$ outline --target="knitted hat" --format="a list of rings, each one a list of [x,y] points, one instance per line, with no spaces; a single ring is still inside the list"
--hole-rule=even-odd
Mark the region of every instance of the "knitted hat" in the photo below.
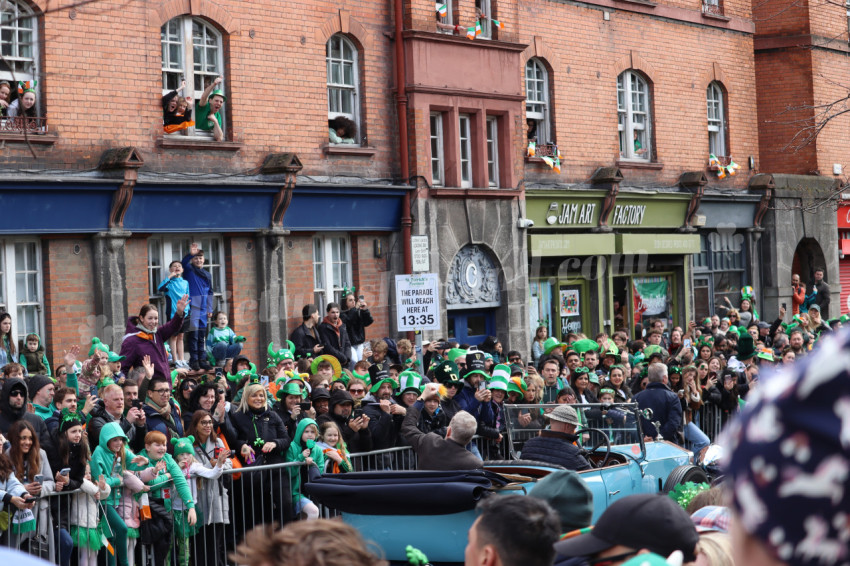
[[[107,353],[107,355],[110,351],[108,347],[100,341],[100,339],[95,336],[92,340],[92,345],[89,351],[88,355],[89,357],[93,356],[96,350],[99,350]]]
[[[406,370],[399,375],[400,386],[402,395],[409,392],[420,393],[420,389],[422,378],[418,373],[412,370]]]
[[[579,422],[577,413],[575,409],[569,405],[559,403],[553,411],[544,415],[546,417],[552,420],[578,426]]]
[[[27,380],[27,387],[29,394],[30,400],[34,399],[39,390],[49,385],[55,384],[55,381],[50,377],[43,375],[34,375]]]
[[[194,449],[193,445],[194,441],[194,437],[192,435],[182,438],[172,438],[170,442],[174,445],[173,456],[176,460],[180,454],[189,454],[194,455]]]
[[[529,495],[544,500],[557,511],[561,521],[561,532],[567,532],[588,527],[591,522],[593,511],[593,495],[587,484],[574,470],[556,470],[536,482]]]

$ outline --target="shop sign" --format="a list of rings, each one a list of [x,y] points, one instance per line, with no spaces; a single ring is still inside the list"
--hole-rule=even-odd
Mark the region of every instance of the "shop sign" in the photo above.
[[[427,235],[413,235],[411,238],[411,247],[412,271],[417,273],[422,272],[426,272],[430,270],[429,251],[429,243]]]
[[[837,214],[838,228],[850,228],[850,206],[840,206],[838,209]]]
[[[647,207],[646,205],[616,205],[611,220],[611,224],[616,225],[641,226],[643,222]]]
[[[571,225],[581,225],[592,226],[597,220],[598,216],[594,215],[597,207],[596,203],[564,203],[552,202],[549,207],[545,222],[549,225],[556,225],[560,226]]]

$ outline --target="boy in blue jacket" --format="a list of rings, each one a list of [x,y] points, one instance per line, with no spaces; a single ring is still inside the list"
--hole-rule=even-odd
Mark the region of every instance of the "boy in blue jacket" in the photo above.
[[[166,301],[165,313],[168,322],[175,316],[177,304],[182,297],[190,293],[189,283],[182,277],[184,270],[181,261],[173,261],[169,266],[169,276],[158,286],[158,291],[164,294]],[[177,368],[189,369],[189,364],[185,361],[184,342],[183,334],[189,330],[191,310],[184,312],[183,325],[178,333],[174,334],[168,341],[173,360]],[[187,305],[187,309],[192,308]]]
[[[203,251],[197,242],[190,245],[190,252],[182,261],[186,280],[189,285],[189,293],[191,300],[190,325],[189,330],[190,368],[196,371],[202,369],[206,371],[213,369],[206,359],[206,342],[208,322],[212,315],[214,299],[212,285],[212,274],[203,268],[205,260]]]

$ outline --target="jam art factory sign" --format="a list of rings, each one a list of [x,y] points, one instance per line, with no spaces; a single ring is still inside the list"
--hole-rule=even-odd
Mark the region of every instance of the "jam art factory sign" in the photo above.
[[[599,212],[597,203],[564,203],[552,202],[549,206],[546,216],[547,225],[582,225],[593,226],[597,221]],[[641,226],[647,209],[646,205],[616,205],[610,217],[610,224],[622,226]]]

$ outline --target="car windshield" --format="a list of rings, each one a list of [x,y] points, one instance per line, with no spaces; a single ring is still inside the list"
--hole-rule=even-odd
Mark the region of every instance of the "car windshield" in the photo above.
[[[601,443],[604,450],[605,442],[604,437],[596,431],[604,431],[612,446],[623,445],[640,444],[642,435],[637,416],[637,406],[633,404],[595,404],[570,404],[576,411],[579,422],[578,445],[590,449]],[[549,427],[550,421],[547,415],[559,405],[551,404],[512,404],[504,403],[504,416],[509,443],[509,450],[514,458],[520,458],[524,442],[538,435],[541,430]]]

